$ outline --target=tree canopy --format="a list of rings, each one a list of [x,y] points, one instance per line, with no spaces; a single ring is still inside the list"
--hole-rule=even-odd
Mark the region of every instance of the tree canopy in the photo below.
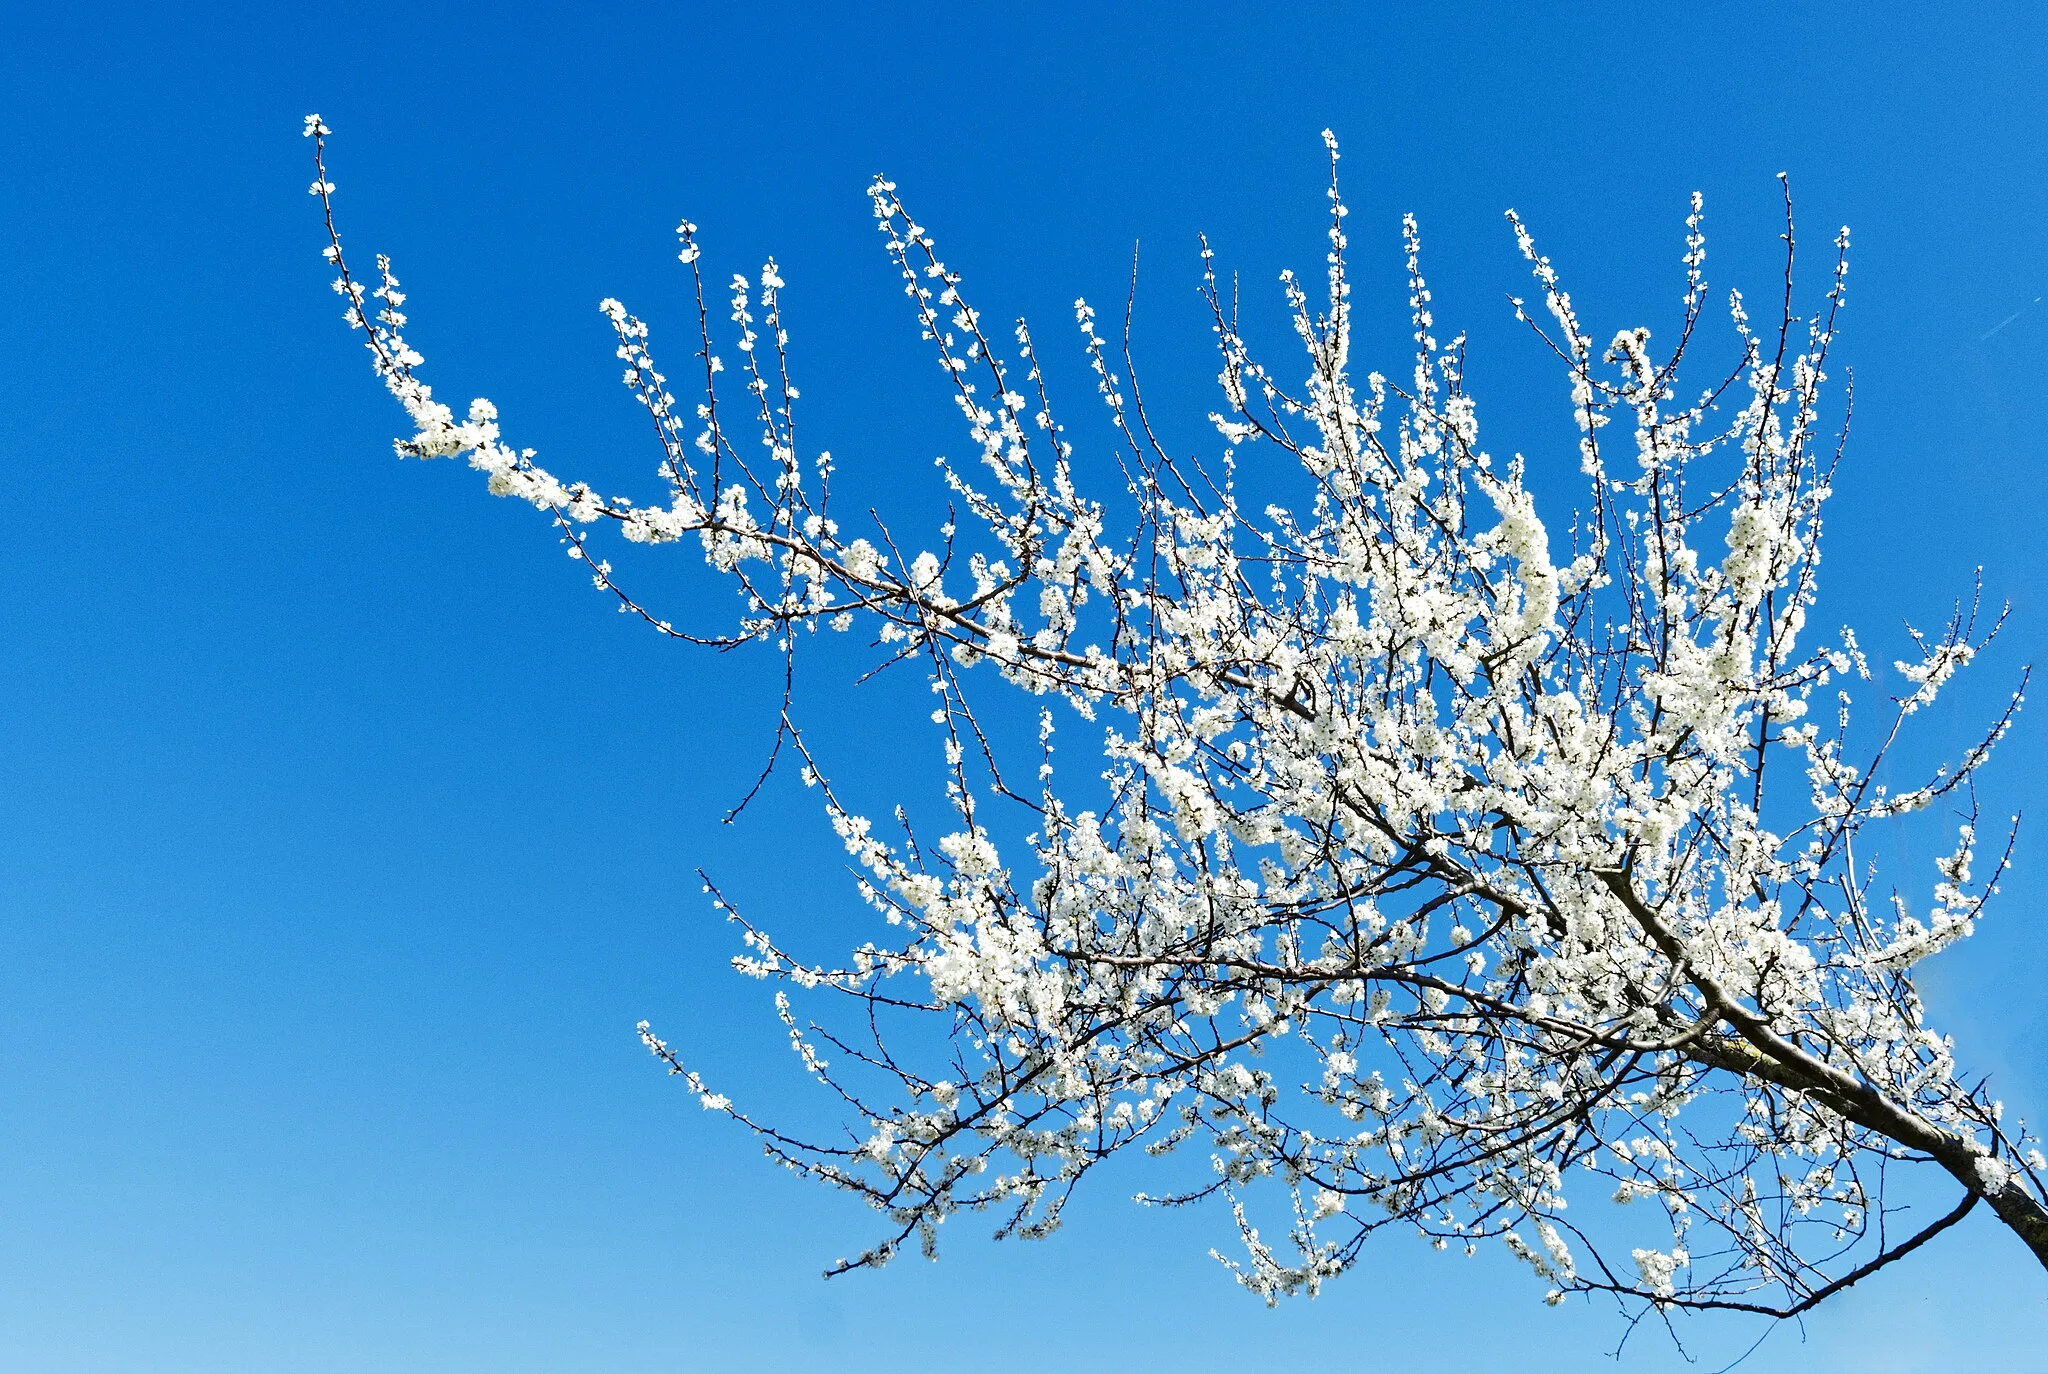
[[[885,248],[972,438],[975,462],[941,466],[957,516],[917,541],[833,505],[830,456],[802,451],[778,269],[711,284],[694,224],[678,228],[698,317],[686,327],[692,399],[678,401],[641,319],[607,299],[625,384],[650,416],[661,483],[653,500],[602,494],[508,443],[488,400],[458,415],[425,384],[389,259],[364,279],[347,266],[313,115],[336,290],[412,426],[399,455],[460,458],[549,517],[601,592],[663,636],[779,655],[786,687],[774,749],[815,789],[857,869],[874,936],[836,955],[792,946],[712,891],[745,940],[737,968],[772,983],[793,1051],[839,1107],[840,1135],[763,1121],[690,1068],[691,1053],[641,1026],[647,1048],[783,1165],[869,1201],[886,1219],[880,1237],[837,1269],[879,1264],[959,1211],[993,1210],[999,1235],[1045,1236],[1084,1177],[1127,1151],[1151,1155],[1159,1206],[1218,1201],[1236,1222],[1236,1279],[1265,1299],[1317,1291],[1388,1227],[1445,1247],[1507,1246],[1549,1295],[1610,1294],[1634,1311],[1720,1307],[1791,1316],[1894,1261],[1984,1204],[2048,1264],[2043,1154],[1925,1019],[1914,967],[1973,928],[2011,859],[2012,829],[1981,826],[1972,781],[2016,716],[2019,692],[1959,758],[1903,790],[1879,780],[1902,733],[1999,628],[1974,592],[1898,666],[1908,690],[1885,701],[1854,633],[1815,634],[1823,514],[1848,431],[1824,386],[1848,269],[1844,229],[1813,301],[1802,300],[1788,189],[1783,277],[1766,309],[1729,294],[1726,362],[1699,377],[1711,304],[1699,197],[1686,220],[1682,328],[1666,348],[1635,327],[1599,339],[1518,217],[1509,219],[1536,286],[1524,318],[1579,429],[1576,454],[1502,458],[1484,448],[1461,337],[1439,337],[1413,219],[1404,226],[1413,353],[1396,372],[1357,370],[1336,140],[1321,279],[1282,276],[1299,354],[1282,368],[1245,337],[1234,288],[1202,254],[1220,372],[1210,451],[1173,451],[1155,435],[1132,364],[1081,301],[1075,319],[1108,424],[1092,453],[1058,419],[1031,330],[989,325],[887,179],[869,190]],[[931,685],[953,815],[943,835],[875,824],[810,746],[789,689],[817,636],[855,632]],[[689,542],[741,595],[737,617],[659,609],[628,587],[598,543],[609,534],[643,545]],[[1877,890],[1872,826],[1936,804],[1956,812],[1955,843],[1922,893]],[[1239,472],[1276,454],[1293,468],[1287,504],[1249,500]],[[1532,464],[1582,478],[1579,508],[1539,513]],[[838,999],[844,1012],[801,1016],[791,991]],[[1877,722],[1851,729],[1851,691],[1878,697]],[[1015,749],[1017,714],[1037,720],[1038,750]]]

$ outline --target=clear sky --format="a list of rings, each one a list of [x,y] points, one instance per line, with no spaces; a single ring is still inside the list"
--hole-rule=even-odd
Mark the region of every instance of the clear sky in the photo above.
[[[790,1067],[762,989],[722,970],[733,943],[696,893],[700,864],[778,930],[854,928],[835,845],[799,788],[780,784],[736,827],[717,824],[763,757],[774,711],[772,664],[682,653],[607,612],[531,510],[486,500],[471,473],[392,460],[398,410],[374,383],[326,285],[302,114],[327,116],[350,245],[396,255],[434,383],[452,400],[485,393],[557,470],[650,489],[652,462],[594,302],[616,294],[657,324],[688,325],[668,231],[683,213],[702,225],[713,275],[781,260],[811,429],[866,500],[925,512],[933,454],[963,444],[869,222],[864,182],[887,171],[996,318],[1028,314],[1053,352],[1076,295],[1121,302],[1134,239],[1145,245],[1138,342],[1192,437],[1209,402],[1193,234],[1206,229],[1256,300],[1282,265],[1317,266],[1323,126],[1343,137],[1362,310],[1398,367],[1398,213],[1422,216],[1441,320],[1469,328],[1489,444],[1557,455],[1554,376],[1502,301],[1526,286],[1500,212],[1519,208],[1557,259],[1594,333],[1672,315],[1686,192],[1706,192],[1715,282],[1769,289],[1783,169],[1815,245],[1846,220],[1858,244],[1841,358],[1857,369],[1857,428],[1833,518],[1826,621],[1855,620],[1881,661],[1901,653],[1900,617],[1933,622],[1975,569],[2016,608],[2009,633],[1928,740],[1949,748],[2048,641],[2044,395],[2048,395],[2047,9],[2039,5],[1086,4],[412,4],[385,7],[22,5],[0,43],[0,457],[12,492],[0,586],[0,1370],[45,1371],[1327,1368],[1596,1369],[1621,1333],[1606,1314],[1541,1306],[1541,1287],[1500,1259],[1444,1259],[1393,1236],[1318,1301],[1264,1311],[1204,1255],[1233,1239],[1225,1216],[1140,1213],[1107,1178],[1049,1244],[990,1243],[971,1218],[948,1229],[944,1258],[823,1284],[818,1270],[874,1235],[869,1213],[774,1171],[643,1055],[631,1028],[648,1016],[749,1104],[802,1121],[826,1110]],[[1747,1369],[2048,1369],[2048,1278],[1996,1227],[1974,1220],[1761,1347]],[[2043,840],[2033,830],[1998,913],[1927,975],[1937,1019],[2016,1110],[2048,1118]],[[851,694],[841,679],[814,688],[822,739],[877,807],[920,786],[914,686]],[[1992,815],[2038,802],[2048,730],[2031,716],[1987,778]],[[1741,1353],[1757,1327],[1695,1320],[1682,1330],[1709,1370]],[[1645,1328],[1621,1368],[1688,1368]]]

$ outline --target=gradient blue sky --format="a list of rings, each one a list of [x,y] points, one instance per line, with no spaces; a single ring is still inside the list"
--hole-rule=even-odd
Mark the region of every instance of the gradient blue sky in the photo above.
[[[0,43],[0,458],[13,485],[0,615],[0,1370],[77,1371],[1213,1368],[1598,1369],[1620,1330],[1580,1305],[1553,1312],[1505,1261],[1443,1259],[1394,1238],[1319,1301],[1264,1311],[1204,1256],[1227,1219],[1137,1212],[1106,1179],[1051,1244],[990,1244],[971,1222],[949,1228],[945,1259],[822,1284],[819,1268],[872,1235],[868,1213],[776,1173],[644,1057],[631,1030],[644,1015],[769,1114],[816,1119],[758,985],[736,981],[690,871],[702,864],[779,931],[851,927],[835,847],[798,788],[778,787],[737,827],[716,824],[762,756],[774,710],[770,665],[679,653],[605,611],[531,512],[483,498],[471,473],[392,461],[396,416],[328,295],[301,114],[327,115],[351,246],[395,253],[442,393],[498,399],[514,439],[623,490],[652,467],[594,301],[615,293],[656,323],[686,324],[668,230],[682,213],[702,224],[714,275],[781,258],[811,430],[868,498],[927,511],[931,454],[962,443],[871,228],[862,185],[878,169],[897,179],[987,312],[1030,315],[1055,353],[1075,294],[1121,301],[1133,239],[1146,244],[1139,334],[1162,406],[1198,423],[1208,376],[1192,235],[1205,228],[1257,300],[1280,266],[1317,264],[1324,125],[1342,135],[1369,342],[1398,366],[1398,212],[1422,216],[1442,321],[1469,327],[1490,445],[1560,453],[1552,374],[1502,304],[1525,283],[1500,211],[1526,214],[1597,332],[1671,315],[1686,191],[1708,193],[1715,282],[1769,288],[1782,168],[1816,246],[1842,220],[1858,231],[1843,358],[1858,372],[1858,428],[1835,511],[1828,620],[1854,619],[1888,662],[1901,615],[1931,622],[1977,567],[2016,610],[2008,636],[1928,740],[1949,747],[2048,640],[2042,405],[2048,368],[2043,6],[1347,4],[333,6],[23,6]],[[2016,1243],[1977,1220],[1763,1345],[1747,1369],[2047,1369],[2048,1283]],[[1928,976],[1937,1016],[2016,1108],[2048,1115],[2040,831],[2031,834],[1999,914]],[[877,805],[925,784],[862,749],[928,758],[911,687],[873,690],[820,734]],[[2030,717],[1989,778],[1993,812],[2031,804],[2048,763],[2048,729]],[[1741,1353],[1755,1326],[1689,1322],[1707,1370]],[[1659,1332],[1641,1331],[1621,1368],[1685,1368]]]

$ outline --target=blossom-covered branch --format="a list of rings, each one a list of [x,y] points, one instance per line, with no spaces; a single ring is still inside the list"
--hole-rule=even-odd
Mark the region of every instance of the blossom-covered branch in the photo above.
[[[779,271],[708,287],[695,225],[677,231],[695,293],[691,401],[679,401],[639,318],[607,299],[625,384],[651,418],[662,486],[644,503],[561,479],[502,438],[496,406],[475,400],[461,419],[424,384],[388,259],[370,283],[351,274],[334,224],[321,121],[310,117],[337,291],[412,427],[401,456],[466,458],[493,490],[546,511],[601,591],[663,634],[721,648],[757,642],[783,656],[779,735],[856,862],[875,937],[826,963],[789,948],[713,890],[746,941],[739,969],[771,982],[798,1062],[834,1094],[851,1133],[818,1137],[749,1116],[644,1025],[646,1046],[785,1165],[866,1199],[887,1218],[880,1238],[838,1269],[881,1263],[958,1211],[995,1209],[999,1235],[1045,1235],[1098,1164],[1142,1151],[1166,1206],[1217,1199],[1236,1221],[1238,1281],[1265,1298],[1316,1291],[1389,1226],[1444,1248],[1506,1245],[1550,1295],[1605,1293],[1645,1310],[1706,1306],[1789,1316],[1909,1253],[1983,1203],[2048,1263],[2043,1155],[1926,1023],[1913,968],[1972,929],[2010,862],[2012,835],[1982,836],[1972,780],[2016,715],[2019,693],[1959,760],[1903,792],[1877,781],[1904,728],[1998,630],[1973,595],[1938,634],[1921,637],[1872,748],[1852,763],[1848,687],[1872,678],[1855,636],[1813,640],[1823,514],[1847,428],[1824,420],[1823,388],[1847,271],[1843,230],[1815,311],[1797,306],[1789,191],[1783,294],[1766,325],[1730,295],[1731,359],[1705,386],[1681,378],[1709,309],[1700,200],[1685,221],[1683,322],[1669,350],[1634,328],[1597,343],[1519,217],[1509,216],[1541,304],[1514,306],[1560,371],[1579,438],[1572,460],[1541,460],[1545,491],[1576,470],[1584,506],[1567,520],[1540,514],[1530,463],[1483,449],[1460,338],[1439,341],[1413,219],[1404,222],[1413,354],[1398,377],[1354,369],[1345,207],[1332,172],[1323,280],[1282,275],[1299,361],[1284,373],[1255,353],[1205,244],[1203,281],[1221,361],[1210,456],[1177,458],[1157,439],[1129,362],[1077,301],[1079,342],[1107,414],[1109,457],[1085,468],[1055,411],[1031,331],[989,327],[888,180],[870,187],[877,228],[972,439],[975,463],[941,465],[957,516],[916,545],[834,513],[830,455],[801,456]],[[814,755],[791,701],[805,644],[853,628],[931,678],[954,822],[936,841],[884,837]],[[690,541],[744,599],[728,624],[684,627],[631,592],[595,546],[605,528],[639,545]],[[1957,810],[1957,838],[1924,899],[1875,891],[1868,828],[1941,801]],[[1278,452],[1293,465],[1295,498],[1253,509],[1239,465]],[[1053,766],[1061,728],[1100,736],[1078,781]],[[1017,711],[1038,722],[1035,783],[1013,757]],[[850,1001],[847,1018],[800,1019],[792,992]],[[732,336],[729,365],[710,318],[720,298]]]

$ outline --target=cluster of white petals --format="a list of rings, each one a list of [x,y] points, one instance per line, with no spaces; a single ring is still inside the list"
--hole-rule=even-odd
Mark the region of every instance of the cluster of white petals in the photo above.
[[[777,994],[794,1053],[854,1116],[850,1135],[810,1139],[747,1116],[643,1025],[647,1046],[790,1168],[861,1195],[889,1218],[883,1238],[841,1267],[880,1263],[960,1210],[997,1209],[1000,1234],[1045,1235],[1084,1176],[1129,1149],[1169,1184],[1145,1202],[1224,1201],[1242,1238],[1235,1275],[1264,1298],[1314,1292],[1387,1226],[1463,1251],[1504,1244],[1550,1294],[1602,1292],[1645,1304],[1797,1312],[1951,1225],[1980,1200],[2048,1257],[2040,1155],[1924,1021],[1913,965],[1971,931],[2011,852],[1980,862],[1971,778],[2014,717],[2018,695],[1967,756],[1905,793],[1874,781],[1900,730],[1990,638],[1969,605],[1921,650],[1862,764],[1849,763],[1848,687],[1871,677],[1854,636],[1811,643],[1823,511],[1840,451],[1821,396],[1846,271],[1844,230],[1817,314],[1794,310],[1789,212],[1784,309],[1764,331],[1732,296],[1733,362],[1690,392],[1678,375],[1708,304],[1699,202],[1687,222],[1682,326],[1664,353],[1638,328],[1597,345],[1519,218],[1512,222],[1542,300],[1523,317],[1563,371],[1580,447],[1542,470],[1584,481],[1576,514],[1540,514],[1530,461],[1489,455],[1464,380],[1464,340],[1438,342],[1413,221],[1405,223],[1414,359],[1399,380],[1352,367],[1352,298],[1334,140],[1325,280],[1282,279],[1304,365],[1296,381],[1255,358],[1205,245],[1203,273],[1222,365],[1211,458],[1170,457],[1085,302],[1075,312],[1122,472],[1111,500],[1087,495],[1026,327],[991,333],[888,180],[870,188],[882,239],[966,424],[976,462],[941,467],[961,516],[918,548],[869,523],[855,536],[830,513],[830,456],[799,457],[778,270],[732,279],[725,299],[738,362],[718,355],[695,225],[678,231],[698,303],[695,401],[678,402],[639,318],[607,299],[625,383],[654,421],[664,491],[645,505],[559,479],[501,439],[496,408],[476,400],[460,419],[423,384],[388,261],[366,289],[329,244],[348,314],[413,427],[401,455],[465,457],[494,491],[547,511],[600,589],[667,635],[725,647],[759,640],[794,661],[811,631],[865,628],[886,658],[929,670],[957,820],[935,844],[883,833],[835,790],[785,707],[783,734],[859,871],[876,938],[829,964],[808,963],[715,896],[746,936],[742,972],[857,1004],[837,1029],[805,1021]],[[736,624],[688,632],[640,603],[589,548],[604,525],[643,545],[691,540],[745,600]],[[1962,817],[1929,904],[1874,890],[1865,827],[1941,801]],[[1037,787],[1014,787],[996,761],[1004,701],[1040,721]],[[1955,1210],[1903,1225],[1886,1183],[1919,1170],[1951,1189]],[[1055,722],[1101,733],[1101,766],[1063,787],[1053,765]],[[1246,509],[1239,465],[1289,461],[1299,499]]]

